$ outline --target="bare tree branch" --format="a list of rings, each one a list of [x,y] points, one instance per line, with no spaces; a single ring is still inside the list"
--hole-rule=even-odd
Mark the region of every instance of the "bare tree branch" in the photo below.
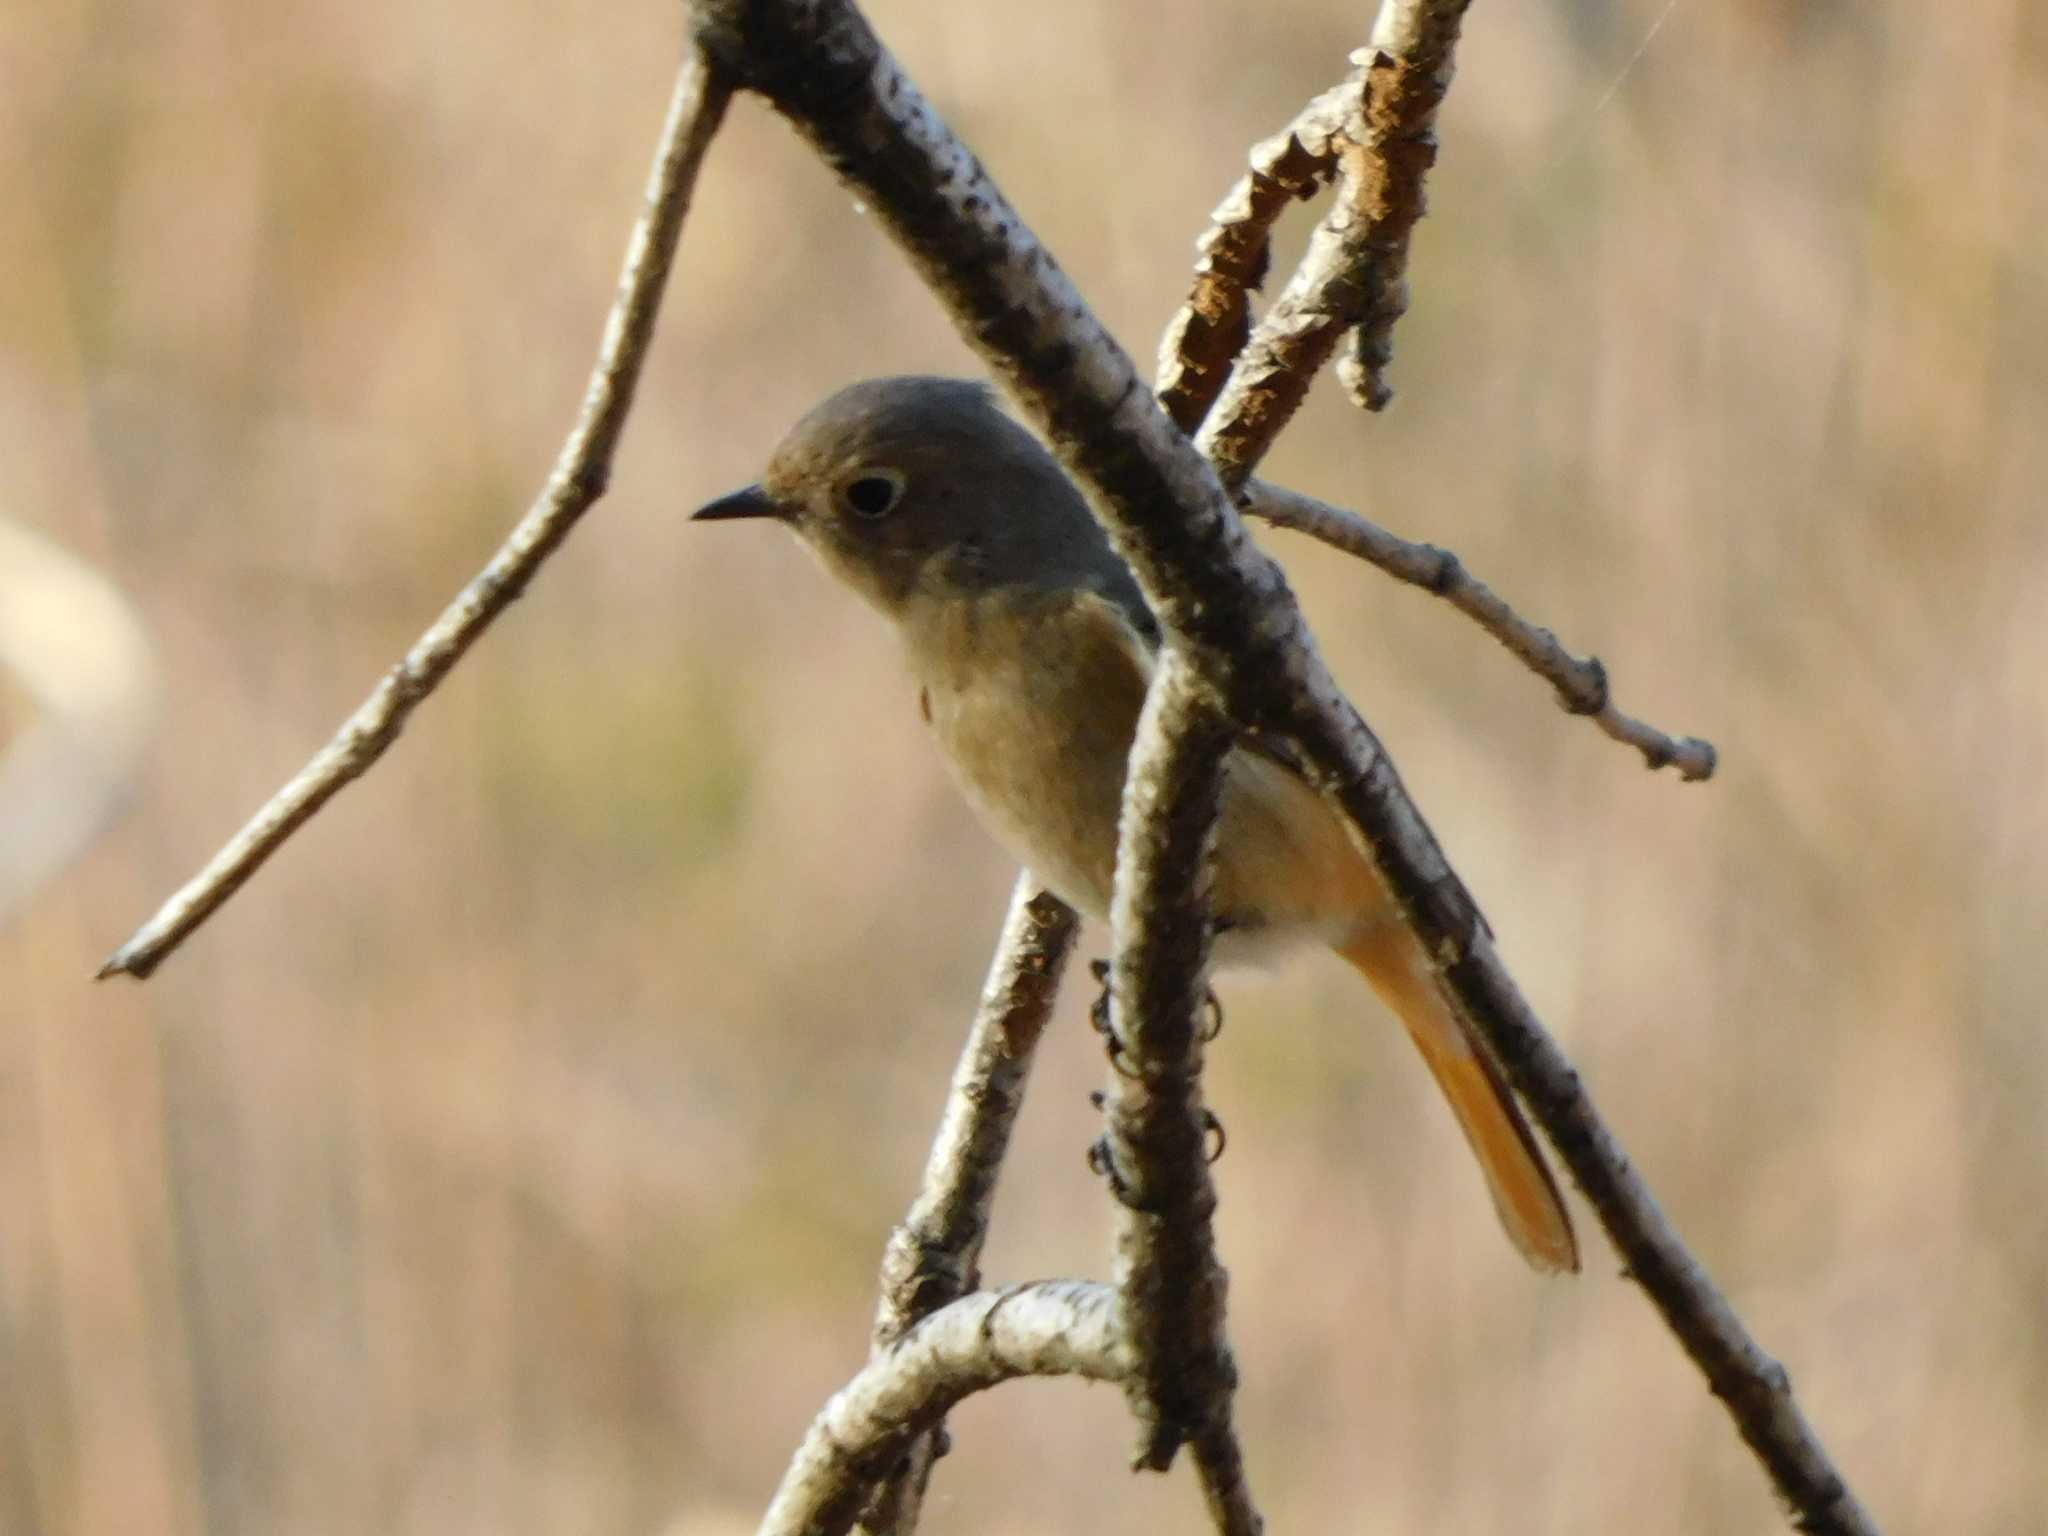
[[[227,900],[307,819],[385,753],[417,705],[434,690],[493,620],[520,596],[542,564],[606,488],[616,445],[627,418],[699,167],[723,117],[732,87],[694,50],[679,75],[646,190],[644,208],[632,232],[615,300],[579,416],[539,497],[477,577],[465,587],[323,749],[99,969],[101,979],[122,972],[142,980]]]
[[[1357,403],[1377,411],[1392,397],[1381,375],[1391,352],[1391,327],[1407,306],[1405,272],[1411,232],[1424,212],[1423,178],[1435,159],[1434,116],[1450,81],[1452,52],[1467,0],[1387,0],[1380,11],[1372,46],[1361,55],[1366,77],[1361,109],[1341,132],[1337,197],[1314,233],[1303,261],[1250,339],[1197,440],[1227,486],[1241,485],[1305,397],[1314,376],[1347,331],[1359,335],[1344,376]]]
[[[1107,1129],[1095,1160],[1124,1208],[1116,1247],[1120,1327],[1134,1358],[1125,1389],[1141,1431],[1136,1466],[1164,1471],[1183,1443],[1191,1443],[1215,1525],[1229,1536],[1257,1536],[1263,1525],[1251,1498],[1230,1413],[1237,1376],[1225,1330],[1226,1277],[1216,1255],[1211,1218],[1217,1201],[1206,1158],[1213,1119],[1203,1106],[1200,1085],[1208,940],[1207,863],[1231,732],[1214,693],[1176,647],[1161,653],[1132,750],[1120,823],[1113,917],[1118,946],[1111,984],[1113,1039]]]
[[[1046,1281],[996,1292],[976,1292],[932,1314],[863,1370],[826,1405],[806,1436],[759,1527],[759,1536],[835,1536],[851,1527],[870,1486],[900,1457],[913,1436],[929,1432],[963,1397],[1020,1376],[1076,1375],[1099,1381],[1121,1381],[1127,1367],[1118,1333],[1114,1292],[1104,1285],[1073,1281]]]
[[[1484,922],[1377,742],[1329,679],[1279,570],[1253,547],[1215,474],[1161,410],[1064,274],[846,0],[701,0],[698,14],[704,46],[794,123],[873,212],[1042,430],[1133,568],[1162,623],[1232,719],[1297,741],[1313,780],[1344,807],[1464,1013],[1496,1052],[1590,1197],[1611,1229],[1634,1230],[1641,1212],[1610,1198],[1627,1177],[1627,1163],[1611,1136],[1588,1140],[1555,1099],[1538,1096],[1530,1041],[1545,1038],[1533,1018],[1509,1017],[1501,999],[1517,995],[1493,951]],[[1789,1413],[1756,1414],[1752,1399],[1728,1397],[1745,1435],[1776,1447],[1764,1462],[1803,1525],[1833,1531],[1872,1530],[1809,1430]],[[1696,1265],[1683,1267],[1657,1302],[1667,1317],[1725,1315],[1748,1350],[1756,1349]],[[1425,84],[1445,60],[1417,56],[1409,65]]]
[[[1365,560],[1394,577],[1442,597],[1477,622],[1531,670],[1554,686],[1562,709],[1591,718],[1609,737],[1640,752],[1649,768],[1675,767],[1685,781],[1702,781],[1714,774],[1718,754],[1711,743],[1691,736],[1675,738],[1618,710],[1612,702],[1606,669],[1597,657],[1578,658],[1564,647],[1553,632],[1523,618],[1487,584],[1471,574],[1456,554],[1440,547],[1401,539],[1360,515],[1268,482],[1251,480],[1239,497],[1242,510],[1275,526],[1300,532]]]
[[[1364,88],[1361,70],[1310,102],[1285,130],[1252,146],[1249,169],[1211,215],[1211,227],[1198,241],[1199,256],[1190,295],[1162,335],[1156,391],[1164,408],[1183,432],[1194,432],[1222,389],[1250,334],[1250,294],[1262,285],[1270,263],[1270,232],[1290,201],[1310,199],[1334,175],[1338,158],[1333,138],[1341,127],[1360,113]]]
[[[1028,870],[1019,876],[967,1043],[960,1058],[918,1195],[890,1239],[881,1265],[881,1298],[873,1334],[877,1359],[890,1350],[916,1323],[978,1286],[978,1262],[1003,1161],[1039,1040],[1051,1013],[1079,923],[1074,910],[1040,889]],[[875,1535],[908,1536],[914,1529],[943,1428],[936,1426],[913,1443],[862,1514],[861,1527]]]

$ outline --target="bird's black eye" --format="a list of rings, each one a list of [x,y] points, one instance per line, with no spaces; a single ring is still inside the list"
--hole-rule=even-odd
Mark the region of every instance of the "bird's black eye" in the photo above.
[[[862,519],[877,520],[887,515],[895,508],[904,491],[904,477],[894,470],[865,470],[851,478],[842,486],[841,497],[848,510]]]

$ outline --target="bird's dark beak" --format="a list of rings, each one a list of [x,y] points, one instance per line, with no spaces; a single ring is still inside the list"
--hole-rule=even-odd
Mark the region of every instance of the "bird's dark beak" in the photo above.
[[[787,519],[787,511],[758,485],[750,485],[712,501],[696,510],[691,516],[691,521],[710,521],[757,518]]]

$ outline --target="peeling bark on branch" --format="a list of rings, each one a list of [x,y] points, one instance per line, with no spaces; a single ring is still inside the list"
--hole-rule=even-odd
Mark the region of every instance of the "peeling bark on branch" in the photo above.
[[[1382,373],[1391,355],[1391,329],[1408,304],[1405,274],[1412,230],[1425,211],[1423,180],[1435,157],[1434,120],[1450,79],[1452,53],[1467,0],[1384,5],[1372,45],[1359,56],[1364,68],[1363,106],[1338,137],[1340,168],[1337,198],[1316,229],[1303,262],[1252,335],[1197,440],[1229,487],[1242,485],[1306,395],[1316,373],[1348,332],[1356,332],[1353,350],[1341,372],[1357,404],[1378,411],[1392,398]]]
[[[1161,343],[1156,391],[1164,408],[1183,432],[1192,433],[1210,409],[1251,333],[1251,293],[1263,285],[1270,262],[1270,232],[1290,202],[1311,198],[1333,177],[1339,160],[1333,141],[1339,129],[1361,111],[1363,82],[1357,73],[1313,100],[1287,128],[1251,148],[1249,169],[1211,215],[1211,226],[1198,243],[1199,257],[1189,298],[1169,323]]]

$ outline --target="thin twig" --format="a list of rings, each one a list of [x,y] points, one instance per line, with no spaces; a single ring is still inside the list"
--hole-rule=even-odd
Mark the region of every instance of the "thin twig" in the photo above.
[[[970,1033],[961,1055],[917,1197],[885,1249],[873,1343],[878,1357],[893,1347],[915,1324],[978,1286],[978,1262],[1003,1161],[1039,1040],[1050,1016],[1079,924],[1073,910],[1040,888],[1027,870],[1018,879]],[[943,1431],[937,1425],[914,1442],[868,1504],[859,1524],[874,1536],[911,1536]]]
[[[1484,922],[1377,742],[1330,680],[1279,571],[1252,546],[1217,477],[1158,406],[1129,362],[971,153],[948,128],[847,0],[699,0],[700,37],[791,120],[873,213],[1043,432],[1132,566],[1154,610],[1237,721],[1293,738],[1303,747],[1312,779],[1343,806],[1458,1002],[1520,1086],[1532,1080],[1527,1043],[1537,1023],[1503,1016],[1497,992],[1512,987],[1489,943]],[[1764,1462],[1801,1523],[1815,1530],[1873,1531],[1811,1432],[1774,1399],[1763,1413],[1745,1394],[1726,1399],[1745,1436],[1774,1445]],[[1533,1095],[1530,1104],[1596,1203],[1628,1165],[1611,1137],[1567,1153],[1562,1140],[1580,1135],[1552,1101]],[[1703,1316],[1723,1316],[1747,1349],[1755,1349],[1697,1265],[1675,1271],[1670,1306]],[[1639,1213],[1620,1204],[1600,1209],[1603,1221],[1630,1229]],[[1607,1177],[1591,1181],[1583,1170],[1589,1160]]]
[[[627,418],[699,167],[722,119],[732,87],[695,49],[679,74],[645,194],[645,206],[633,229],[613,306],[579,416],[541,493],[479,575],[467,585],[320,752],[99,969],[101,979],[119,973],[145,979],[335,793],[367,770],[395,740],[415,707],[434,690],[493,620],[520,596],[539,568],[606,488],[615,448]]]
[[[1405,275],[1411,233],[1424,212],[1423,180],[1435,157],[1434,120],[1450,79],[1452,51],[1467,0],[1390,0],[1381,7],[1372,45],[1359,56],[1366,74],[1362,108],[1344,130],[1337,197],[1314,233],[1302,263],[1253,333],[1197,440],[1227,486],[1240,486],[1300,404],[1318,371],[1348,331],[1358,335],[1343,375],[1358,404],[1377,411],[1392,397],[1381,376],[1391,348],[1391,327],[1408,305]]]
[[[1117,1333],[1114,1291],[1087,1281],[1046,1281],[996,1292],[981,1291],[951,1303],[919,1324],[892,1349],[872,1361],[825,1405],[793,1459],[759,1528],[759,1536],[838,1536],[853,1524],[866,1489],[901,1455],[912,1437],[930,1431],[962,1398],[1019,1376],[1073,1375],[1109,1383],[1123,1379],[1127,1361]]]
[[[1211,225],[1198,242],[1198,259],[1189,297],[1167,326],[1161,341],[1155,393],[1181,430],[1192,433],[1214,403],[1250,333],[1250,295],[1262,285],[1269,268],[1271,230],[1290,202],[1311,198],[1334,174],[1338,158],[1333,139],[1339,128],[1359,114],[1363,89],[1362,70],[1312,100],[1287,128],[1251,147],[1248,170],[1211,214]]]
[[[1358,514],[1268,482],[1253,480],[1246,484],[1239,501],[1244,511],[1278,527],[1300,532],[1371,563],[1388,574],[1443,598],[1474,620],[1537,675],[1552,684],[1564,711],[1589,718],[1612,739],[1637,750],[1651,770],[1671,766],[1687,781],[1703,781],[1713,776],[1718,756],[1712,744],[1696,737],[1673,737],[1618,710],[1613,704],[1606,667],[1597,657],[1575,657],[1552,632],[1525,619],[1446,548],[1401,539]]]
[[[1200,1089],[1209,927],[1206,873],[1230,731],[1216,695],[1177,648],[1168,646],[1159,658],[1133,746],[1122,808],[1112,919],[1118,945],[1111,982],[1114,1039],[1105,1135],[1097,1159],[1122,1207],[1116,1251],[1121,1330],[1134,1356],[1125,1391],[1141,1430],[1136,1466],[1164,1471],[1182,1444],[1192,1444],[1213,1521],[1226,1536],[1256,1536],[1263,1525],[1248,1488],[1230,1411],[1237,1379],[1225,1326],[1226,1275],[1216,1256],[1212,1220],[1217,1198],[1208,1163],[1211,1124]]]

